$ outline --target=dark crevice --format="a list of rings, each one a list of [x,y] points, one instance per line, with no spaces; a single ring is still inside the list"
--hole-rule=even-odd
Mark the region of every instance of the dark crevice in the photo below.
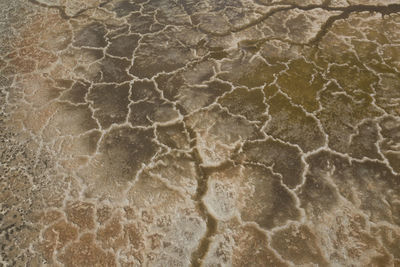
[[[58,10],[60,14],[60,16],[64,19],[70,19],[71,17],[72,16],[68,16],[65,11],[65,7],[63,6],[47,5],[36,0],[27,0],[30,2],[35,5],[36,5],[47,8],[54,9]]]
[[[247,24],[237,28],[235,28],[230,31],[225,32],[221,33],[210,32],[206,30],[202,29],[197,24],[197,28],[202,32],[210,35],[217,36],[221,37],[231,35],[229,34],[239,32],[257,25],[258,24],[272,16],[277,13],[293,9],[293,6],[285,6],[287,7],[282,7],[274,9],[264,14],[264,15],[257,19]]]
[[[242,31],[249,28],[254,26],[262,22],[275,14],[283,11],[287,11],[295,8],[292,7],[294,6],[290,6],[288,7],[283,7],[272,10],[268,12],[264,15],[257,19],[252,22],[241,27],[236,28],[232,30],[233,33]]]
[[[196,267],[200,266],[209,248],[211,241],[211,237],[216,233],[217,227],[217,221],[208,211],[205,205],[202,200],[208,189],[207,185],[208,181],[209,174],[206,168],[202,167],[202,160],[198,150],[196,146],[197,142],[196,135],[193,129],[192,129],[186,125],[185,126],[189,134],[192,141],[190,145],[192,150],[192,155],[194,159],[198,176],[199,176],[197,189],[194,198],[193,198],[196,203],[203,218],[206,222],[207,228],[205,234],[199,242],[197,249],[192,253],[191,258],[191,266]]]
[[[259,18],[245,25],[238,27],[226,32],[220,33],[210,32],[198,26],[196,27],[202,32],[210,35],[224,37],[222,36],[227,36],[233,33],[239,32],[255,26],[278,13],[295,9],[298,9],[303,11],[307,11],[319,8],[328,11],[342,11],[341,14],[329,17],[326,22],[322,25],[321,29],[313,39],[305,45],[316,46],[328,32],[331,27],[337,20],[346,19],[350,16],[351,13],[360,12],[377,12],[382,14],[382,16],[400,12],[400,4],[390,4],[385,6],[375,5],[355,5],[344,7],[333,7],[329,6],[331,1],[327,0],[322,4],[318,5],[318,4],[303,6],[295,4],[286,3],[285,1],[273,4],[275,7],[277,4],[288,5],[271,10],[263,15]],[[92,7],[81,10],[72,16],[66,15],[66,6],[48,5],[35,0],[27,0],[36,5],[48,8],[56,9],[60,12],[60,16],[65,19],[69,19],[78,17],[83,13],[89,10],[98,7]],[[108,0],[99,5],[101,8],[112,0]]]
[[[77,12],[75,15],[71,16],[67,15],[65,6],[55,5],[48,5],[44,3],[42,3],[36,0],[27,0],[30,2],[35,5],[36,5],[47,8],[54,9],[58,10],[60,15],[63,19],[70,20],[68,19],[76,18],[86,11],[100,7],[102,7],[107,4],[111,2],[113,0],[108,0],[104,2],[100,3],[98,7],[91,7],[83,9]]]
[[[202,32],[212,35],[217,36],[227,36],[233,33],[239,32],[255,26],[276,14],[282,12],[297,9],[304,11],[309,11],[315,9],[321,9],[334,12],[337,11],[342,11],[341,14],[329,17],[327,21],[322,25],[321,30],[317,34],[307,45],[317,45],[327,33],[330,28],[336,20],[345,19],[349,17],[351,13],[362,12],[374,12],[381,13],[382,16],[400,12],[400,4],[390,4],[385,6],[367,5],[355,5],[344,7],[332,7],[328,5],[330,1],[326,1],[321,5],[310,5],[304,6],[291,4],[290,6],[280,7],[272,10],[266,13],[259,18],[247,24],[242,26],[223,33],[215,33],[204,30],[199,28]],[[286,4],[283,1],[282,4]]]
[[[325,10],[332,11],[344,11],[340,14],[335,16],[329,17],[327,21],[322,25],[321,29],[313,39],[309,43],[309,45],[318,45],[322,38],[327,34],[329,30],[332,26],[337,20],[346,19],[353,13],[358,12],[377,12],[382,14],[382,16],[387,15],[394,13],[400,12],[400,4],[391,4],[387,6],[360,5],[356,5],[347,7],[340,8],[342,7],[334,8],[330,7],[326,7]]]

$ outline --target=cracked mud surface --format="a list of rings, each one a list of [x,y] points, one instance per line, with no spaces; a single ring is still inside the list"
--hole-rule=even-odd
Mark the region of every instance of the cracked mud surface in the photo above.
[[[155,0],[0,0],[0,266],[400,266],[400,2],[396,0],[233,0],[229,1]]]

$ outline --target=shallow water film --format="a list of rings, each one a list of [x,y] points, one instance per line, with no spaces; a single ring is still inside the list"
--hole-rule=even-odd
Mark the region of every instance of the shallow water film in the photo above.
[[[400,266],[400,0],[28,0],[0,0],[0,266],[351,266]]]

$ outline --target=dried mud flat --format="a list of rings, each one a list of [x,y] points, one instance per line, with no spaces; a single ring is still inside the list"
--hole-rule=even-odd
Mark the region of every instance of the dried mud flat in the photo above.
[[[0,0],[0,266],[400,266],[400,2],[392,0],[132,0]]]

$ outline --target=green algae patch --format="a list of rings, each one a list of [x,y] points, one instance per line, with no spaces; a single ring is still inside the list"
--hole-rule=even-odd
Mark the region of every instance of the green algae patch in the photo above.
[[[265,120],[266,116],[265,114],[266,110],[266,106],[264,102],[264,97],[263,93],[260,89],[252,90],[248,90],[244,88],[238,88],[233,91],[227,94],[220,98],[218,102],[223,106],[228,108],[231,113],[242,115],[250,120],[255,121],[261,121]]]
[[[366,69],[354,65],[350,67],[345,65],[346,66],[336,65],[332,65],[328,73],[328,77],[336,80],[341,87],[346,91],[354,95],[354,91],[362,91],[369,94],[373,92],[372,86],[378,82],[378,77]]]
[[[304,107],[308,112],[312,112],[318,109],[319,106],[317,98],[318,91],[321,90],[325,82],[322,76],[314,66],[313,64],[307,62],[303,59],[298,59],[293,61],[288,64],[289,69],[280,75],[277,82],[283,92],[287,94],[291,98],[293,102]]]
[[[273,82],[275,78],[275,74],[283,70],[285,65],[281,64],[268,64],[260,59],[256,59],[252,60],[248,59],[234,59],[236,60],[223,62],[221,69],[223,71],[218,77],[224,80],[232,82],[238,86],[245,86],[249,88],[259,87]]]
[[[283,94],[277,94],[268,102],[269,106],[269,112],[271,119],[266,126],[265,131],[268,134],[283,141],[299,145],[303,151],[311,151],[323,145],[325,138],[323,134],[318,127],[317,121],[312,117],[307,115],[302,109],[291,104],[289,100]]]

